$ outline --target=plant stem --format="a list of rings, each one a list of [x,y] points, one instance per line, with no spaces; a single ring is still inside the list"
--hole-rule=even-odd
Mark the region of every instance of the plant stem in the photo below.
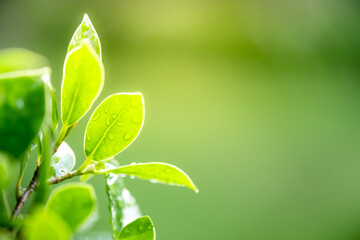
[[[37,181],[39,170],[39,168],[37,168],[32,179],[30,183],[26,189],[18,200],[14,210],[12,214],[12,217],[15,218],[17,217],[25,203],[30,196],[32,192],[33,192],[36,190],[38,181]]]
[[[87,174],[94,173],[94,168],[95,167],[91,166],[82,171],[79,171],[79,169],[71,172],[69,172],[64,175],[63,175],[49,179],[47,182],[50,184],[57,184],[65,180],[78,176]]]
[[[83,164],[79,167],[78,171],[81,172],[85,170],[88,165],[89,165],[92,160],[91,157],[90,157],[86,158],[86,159]]]
[[[31,181],[29,185],[23,193],[17,203],[13,212],[12,217],[15,218],[17,217],[25,203],[33,192],[37,190],[38,184],[38,180],[39,168],[37,168]],[[94,173],[94,166],[92,165],[83,170],[83,171],[76,170],[57,177],[52,178],[47,181],[47,183],[51,185],[53,184],[57,184],[65,180],[78,176],[87,174]]]
[[[16,198],[17,200],[20,199],[21,195],[21,184],[26,167],[28,162],[29,156],[28,152],[27,154],[24,155],[20,164],[20,172],[17,181],[15,192]]]
[[[55,148],[54,153],[56,152],[59,146],[60,146],[64,139],[67,131],[68,129],[68,128],[67,124],[63,124],[61,128],[60,132],[57,139],[55,143],[55,147],[53,148]]]

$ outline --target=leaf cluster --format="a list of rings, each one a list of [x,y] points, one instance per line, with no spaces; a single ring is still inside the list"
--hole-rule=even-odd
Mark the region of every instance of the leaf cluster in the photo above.
[[[122,165],[114,158],[133,143],[143,127],[145,115],[144,96],[140,93],[114,93],[103,100],[94,110],[86,127],[84,135],[84,155],[76,157],[71,147],[65,141],[80,120],[91,110],[103,87],[105,77],[100,40],[87,14],[75,32],[69,44],[64,64],[60,104],[61,114],[59,118],[54,88],[51,84],[51,71],[43,57],[24,49],[7,49],[0,52],[0,239],[11,239],[41,240],[50,239],[88,239],[87,229],[97,220],[97,196],[92,185],[86,182],[92,175],[103,175],[105,179],[105,190],[109,200],[110,222],[112,226],[112,239],[127,240],[155,240],[155,228],[149,216],[143,216],[137,203],[125,185],[125,177],[137,178],[170,185],[185,186],[197,192],[197,188],[187,174],[175,166],[166,163],[156,162]],[[20,172],[17,179],[15,192],[16,206],[12,211],[9,204],[8,188],[14,163],[20,165]],[[23,187],[22,179],[30,161],[36,164],[34,175],[27,187]],[[62,184],[51,191],[49,186],[78,176],[78,181]],[[31,204],[27,202],[32,193],[35,193]],[[30,204],[27,212],[23,211],[24,204]],[[80,168],[74,169],[76,163],[80,163]],[[32,158],[32,152],[36,152],[36,158]]]

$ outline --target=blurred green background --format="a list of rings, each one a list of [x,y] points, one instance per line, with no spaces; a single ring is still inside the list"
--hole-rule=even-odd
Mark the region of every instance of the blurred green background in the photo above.
[[[142,91],[146,102],[146,118],[144,127],[138,139],[125,151],[117,157],[120,163],[163,161],[179,166],[189,174],[201,190],[197,195],[185,188],[177,188],[135,180],[127,180],[127,185],[138,201],[143,213],[151,216],[156,227],[158,240],[236,239],[257,240],[305,240],[360,240],[360,12],[360,2],[356,0],[222,0],[216,1],[194,0],[29,0],[25,1],[0,0],[0,48],[24,47],[46,56],[53,70],[53,80],[59,100],[63,63],[70,38],[86,12],[90,17],[101,39],[106,76],[104,89],[96,104],[110,94],[117,92]],[[96,188],[100,204],[100,220],[94,226],[94,230],[110,230],[103,177],[97,176],[90,181]],[[75,150],[79,165],[83,159],[83,135],[90,113],[78,125],[68,140]]]

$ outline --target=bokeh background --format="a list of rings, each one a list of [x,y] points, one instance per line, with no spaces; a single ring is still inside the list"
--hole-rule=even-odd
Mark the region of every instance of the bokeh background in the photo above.
[[[129,148],[117,157],[120,163],[163,161],[179,166],[189,174],[201,190],[198,195],[186,189],[128,179],[126,183],[140,205],[143,213],[151,216],[156,227],[158,240],[238,239],[255,240],[351,240],[360,239],[360,4],[357,0],[170,0],[34,0],[30,1],[0,0],[0,48],[24,47],[46,56],[53,70],[53,81],[59,100],[63,63],[70,38],[86,12],[90,17],[101,39],[106,76],[104,89],[96,104],[110,94],[117,92],[142,91],[146,102],[146,121],[140,136]],[[92,229],[104,231],[110,230],[103,177],[99,176],[89,181],[95,186],[99,200],[100,219]],[[83,135],[90,113],[78,125],[68,140],[75,150],[79,165],[83,160]]]

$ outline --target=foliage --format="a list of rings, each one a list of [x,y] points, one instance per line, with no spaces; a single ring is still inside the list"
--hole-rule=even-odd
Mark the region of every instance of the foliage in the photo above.
[[[89,234],[88,230],[92,223],[97,220],[97,196],[91,184],[83,182],[74,182],[63,184],[50,192],[49,186],[79,176],[84,180],[93,174],[103,174],[106,182],[105,188],[109,201],[110,220],[113,239],[150,240],[155,239],[155,231],[151,218],[142,215],[135,199],[125,186],[124,175],[171,185],[185,186],[197,192],[197,188],[189,177],[180,169],[172,165],[164,163],[140,163],[121,166],[114,158],[134,141],[142,129],[145,114],[144,99],[142,93],[116,93],[108,97],[96,107],[86,127],[84,142],[84,160],[79,168],[73,170],[76,164],[76,157],[71,147],[64,141],[78,123],[91,108],[101,91],[104,83],[104,69],[102,60],[100,40],[87,14],[76,30],[70,42],[65,60],[61,93],[61,118],[58,117],[56,98],[50,80],[51,70],[43,65],[47,61],[42,57],[27,50],[11,49],[0,51],[0,216],[0,239],[65,239],[86,239]],[[11,211],[9,206],[7,192],[11,184],[9,180],[14,163],[19,163],[20,171],[16,185],[16,207]],[[36,169],[32,179],[26,188],[22,188],[22,177],[30,161],[36,161]],[[27,211],[22,211],[25,204],[34,191],[36,195]],[[32,159],[30,152],[36,149],[37,155],[36,159]],[[21,58],[18,63],[13,58]],[[59,120],[62,126],[58,130]]]

